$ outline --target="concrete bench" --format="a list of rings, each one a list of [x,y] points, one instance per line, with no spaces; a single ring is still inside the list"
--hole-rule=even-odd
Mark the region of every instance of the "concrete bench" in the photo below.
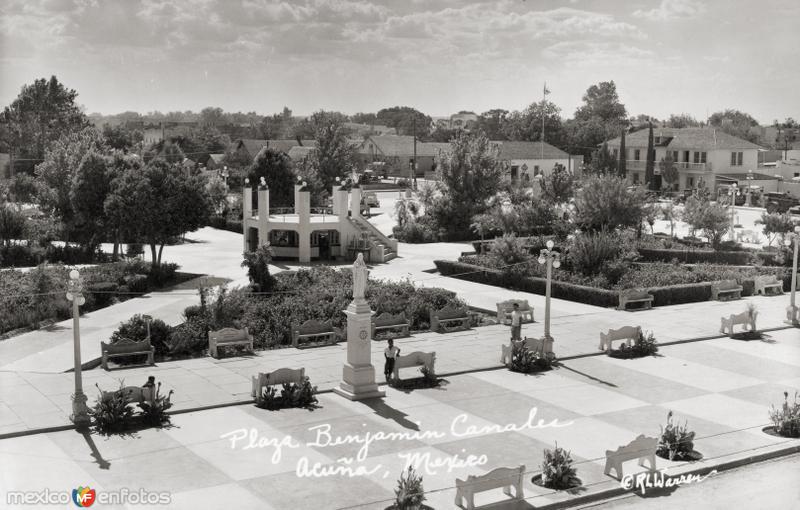
[[[430,329],[433,331],[439,331],[440,329],[446,332],[451,329],[446,324],[459,323],[461,328],[465,329],[469,329],[470,318],[466,307],[461,308],[451,305],[449,305],[442,309],[437,311],[430,309]]]
[[[469,475],[466,480],[456,479],[456,491],[455,502],[456,506],[464,508],[463,502],[466,501],[466,510],[475,510],[474,497],[476,493],[502,488],[505,495],[512,496],[510,487],[514,487],[514,492],[513,499],[520,500],[524,500],[523,479],[525,471],[525,465],[514,468],[501,467],[494,469],[483,475],[479,476]]]
[[[208,331],[209,345],[209,352],[212,357],[218,358],[218,348],[235,345],[247,345],[251,354],[254,350],[253,343],[253,336],[249,333],[247,328],[241,330],[230,328],[225,328],[218,331]]]
[[[338,328],[333,327],[330,321],[321,322],[313,319],[311,319],[298,326],[292,328],[292,345],[296,348],[303,348],[301,343],[308,340],[316,339],[316,343],[321,341],[324,345],[332,345],[337,343],[343,336],[342,331]]]
[[[743,287],[734,280],[725,280],[721,281],[713,282],[711,288],[712,300],[725,300],[740,299]],[[725,297],[725,299],[720,299],[721,295]]]
[[[375,339],[376,332],[400,329],[402,336],[409,336],[410,324],[406,318],[404,313],[394,315],[386,312],[372,318],[372,338]]]
[[[111,358],[122,357],[136,355],[147,355],[147,365],[154,365],[154,348],[151,344],[149,336],[143,340],[137,341],[125,338],[113,343],[109,343],[101,342],[101,364],[103,369],[109,370],[107,362]]]
[[[599,350],[605,350],[608,354],[611,350],[613,341],[618,340],[626,340],[629,347],[638,339],[642,332],[642,331],[640,326],[625,326],[618,329],[611,329],[606,333],[600,333],[600,341]]]
[[[399,378],[399,370],[402,368],[409,368],[421,366],[425,366],[430,374],[435,374],[435,362],[436,352],[424,352],[416,351],[407,355],[403,355],[396,357],[393,372],[393,379],[398,382]]]
[[[531,351],[539,353],[543,357],[552,352],[553,341],[542,338],[530,338],[526,337],[524,340],[511,342],[509,345],[501,345],[501,354],[500,363],[507,366],[511,364],[513,351],[514,347],[523,346]]]
[[[604,472],[606,475],[611,476],[610,471],[615,469],[618,480],[622,480],[623,476],[623,463],[635,459],[639,460],[639,466],[644,466],[645,460],[649,461],[651,470],[656,470],[656,463],[655,458],[659,440],[656,438],[647,437],[644,435],[640,435],[627,445],[621,446],[615,450],[606,450],[606,462]]]
[[[783,293],[783,282],[777,279],[776,275],[764,275],[762,276],[756,276],[754,280],[754,293],[757,295],[768,295],[768,290],[773,295],[779,295]]]
[[[282,368],[275,371],[267,373],[260,373],[256,376],[251,377],[252,388],[251,391],[251,396],[255,398],[263,396],[264,390],[267,386],[277,385],[287,383],[301,384],[305,378],[305,368],[296,369]]]
[[[534,317],[534,309],[529,304],[528,300],[520,300],[512,299],[500,303],[496,303],[497,313],[497,319],[499,323],[509,323],[511,319],[511,314],[513,311],[513,304],[519,304],[519,312],[521,313],[523,322],[535,322]]]
[[[148,387],[129,386],[113,391],[101,391],[101,400],[104,402],[111,400],[115,395],[122,394],[126,403],[152,403],[155,399],[156,388],[152,386]]]
[[[635,308],[635,310],[651,309],[654,297],[645,290],[628,289],[620,292],[619,297],[619,310],[628,310],[627,305],[633,303],[641,303],[642,307]]]
[[[726,328],[728,336],[733,335],[733,327],[738,324],[743,326],[743,330],[754,332],[756,331],[756,321],[758,312],[753,310],[752,315],[748,310],[739,314],[733,314],[728,317],[721,317],[721,324],[720,333],[726,334]]]

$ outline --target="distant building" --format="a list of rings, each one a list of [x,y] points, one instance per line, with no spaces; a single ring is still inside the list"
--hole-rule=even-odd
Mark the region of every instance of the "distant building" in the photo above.
[[[449,119],[449,129],[460,129],[468,131],[475,127],[478,121],[478,115],[472,112],[462,112],[451,115]]]
[[[763,149],[758,145],[734,136],[714,127],[693,128],[653,128],[656,178],[656,186],[661,188],[661,177],[658,173],[658,162],[669,155],[677,167],[679,175],[678,181],[673,186],[674,190],[695,188],[702,182],[707,188],[716,189],[717,185],[738,181],[739,175],[743,180],[749,170],[756,171],[759,166],[759,152]],[[629,178],[633,184],[644,184],[648,142],[648,129],[643,129],[626,135],[626,166]],[[616,138],[607,142],[609,150],[615,158],[619,158],[620,138]]]
[[[415,154],[414,136],[385,135],[383,136],[369,136],[359,144],[358,151],[360,162],[364,165],[375,162],[385,162],[387,174],[402,177],[407,177],[411,175]],[[415,176],[423,176],[427,172],[431,172],[435,167],[435,159],[440,151],[448,151],[451,144],[443,143],[421,142],[417,139],[416,146],[416,171]]]
[[[225,159],[225,154],[209,154],[209,158],[205,163],[206,168],[209,170],[218,170],[222,169],[225,165],[224,161]]]
[[[499,159],[504,162],[507,169],[505,178],[514,182],[529,182],[538,175],[546,176],[557,164],[561,165],[569,171],[574,173],[580,168],[583,162],[583,156],[573,156],[545,142],[511,141],[493,141],[489,143],[499,148]]]
[[[370,124],[347,122],[343,124],[346,129],[350,130],[353,136],[363,136],[376,135],[380,136],[385,135],[396,135],[397,133],[396,129],[384,125],[376,124]]]

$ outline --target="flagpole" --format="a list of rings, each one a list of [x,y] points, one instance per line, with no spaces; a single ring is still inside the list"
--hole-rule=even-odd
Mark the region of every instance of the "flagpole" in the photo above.
[[[547,90],[546,86],[546,82],[545,80],[543,90],[542,115],[542,128],[540,144],[541,150],[541,159],[544,160],[544,155],[545,121],[545,106]]]

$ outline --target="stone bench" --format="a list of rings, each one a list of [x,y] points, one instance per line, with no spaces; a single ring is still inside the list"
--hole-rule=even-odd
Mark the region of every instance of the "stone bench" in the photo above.
[[[608,354],[611,350],[613,341],[618,340],[626,340],[629,347],[638,339],[642,332],[642,331],[640,326],[625,326],[618,329],[611,329],[606,333],[600,333],[600,341],[599,350],[605,350]]]
[[[619,303],[618,310],[628,310],[627,305],[633,303],[641,303],[643,306],[634,309],[637,310],[651,309],[654,297],[645,290],[628,289],[630,290],[624,290],[619,293]]]
[[[647,437],[644,435],[640,435],[627,445],[621,446],[615,450],[606,450],[606,461],[604,474],[611,476],[610,471],[615,469],[618,480],[622,480],[623,476],[623,463],[630,460],[639,459],[638,465],[643,467],[646,460],[650,462],[650,470],[656,470],[656,463],[655,458],[659,440],[656,438]]]
[[[440,329],[446,332],[451,329],[446,324],[459,323],[461,328],[465,329],[469,329],[470,318],[466,307],[458,307],[449,305],[442,309],[437,311],[430,309],[430,329],[433,331],[439,331]]]
[[[435,362],[436,352],[424,352],[416,351],[406,355],[396,356],[393,372],[393,379],[398,382],[399,378],[399,370],[402,368],[409,368],[421,366],[425,366],[431,375],[435,374]]]
[[[402,336],[409,336],[410,324],[406,318],[404,313],[393,315],[385,311],[384,313],[372,318],[372,338],[375,339],[376,332],[400,329]]]
[[[209,352],[212,357],[218,358],[218,348],[223,347],[237,345],[247,345],[252,354],[254,350],[253,343],[253,336],[249,333],[247,327],[241,330],[230,328],[224,328],[219,331],[208,331],[209,347]]]
[[[251,391],[251,396],[255,398],[263,396],[264,390],[267,386],[277,385],[287,383],[301,384],[305,378],[305,368],[296,369],[282,368],[275,371],[267,373],[260,373],[256,376],[251,377],[252,388]]]
[[[756,321],[758,313],[756,310],[751,313],[746,311],[739,314],[733,314],[728,317],[721,317],[721,324],[720,333],[726,334],[726,329],[729,336],[734,334],[733,327],[738,324],[742,325],[744,331],[747,331],[756,332]]]
[[[301,342],[312,339],[317,339],[317,342],[322,341],[323,345],[335,345],[343,336],[342,332],[339,328],[333,327],[330,321],[321,322],[311,318],[299,326],[292,327],[292,345],[296,348],[303,348]]]
[[[713,282],[711,289],[712,300],[724,300],[719,297],[724,296],[725,300],[740,299],[743,287],[734,280],[724,280],[722,281]]]
[[[768,290],[773,295],[779,295],[783,293],[783,282],[779,280],[775,275],[764,275],[762,276],[756,276],[754,280],[754,293],[757,295],[768,295]]]
[[[513,304],[519,304],[519,312],[521,313],[523,322],[535,322],[534,317],[534,309],[529,304],[528,300],[522,300],[512,299],[500,303],[496,303],[497,313],[497,321],[500,323],[506,323],[511,320],[511,314],[513,311]]]
[[[150,403],[154,402],[156,390],[154,386],[146,387],[128,386],[117,390],[111,391],[101,391],[101,400],[105,402],[112,399],[117,394],[122,393],[126,403]]]
[[[475,510],[474,497],[476,493],[502,488],[505,495],[512,496],[510,487],[514,487],[514,492],[513,499],[520,500],[524,500],[523,479],[525,471],[525,465],[514,468],[501,467],[494,469],[483,475],[479,476],[469,475],[466,480],[456,479],[456,488],[455,505],[468,510]],[[466,500],[466,508],[462,503]]]
[[[513,351],[514,347],[523,346],[529,350],[538,353],[544,357],[549,353],[552,353],[553,341],[544,339],[532,338],[525,337],[525,339],[520,341],[514,341],[507,345],[501,345],[501,354],[500,363],[507,366],[511,364]]]
[[[143,340],[139,341],[124,338],[119,341],[112,343],[101,342],[101,365],[104,370],[109,370],[108,365],[108,360],[112,358],[136,355],[147,355],[147,365],[154,365],[154,348],[151,344],[149,336]]]

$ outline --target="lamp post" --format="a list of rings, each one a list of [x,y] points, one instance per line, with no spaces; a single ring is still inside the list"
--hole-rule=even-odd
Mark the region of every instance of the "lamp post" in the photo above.
[[[787,309],[787,322],[795,326],[800,325],[800,311],[796,305],[796,292],[798,272],[798,254],[800,243],[800,226],[795,226],[793,233],[786,235],[783,241],[787,247],[794,243],[791,284],[790,305]]]
[[[73,414],[69,417],[73,423],[79,426],[84,426],[89,424],[88,408],[86,404],[87,398],[82,389],[81,354],[80,347],[79,313],[80,315],[79,306],[85,303],[85,297],[82,295],[83,283],[77,270],[73,269],[69,274],[68,286],[66,294],[67,299],[72,302],[73,322],[74,358],[75,390],[72,399],[72,408]]]
[[[551,290],[552,268],[560,268],[560,253],[553,250],[554,244],[553,240],[548,240],[546,244],[547,249],[541,249],[538,261],[542,265],[547,264],[546,281],[546,295],[545,314],[544,337],[546,347],[544,352],[552,352],[552,345],[553,339],[550,334],[550,302]]]

